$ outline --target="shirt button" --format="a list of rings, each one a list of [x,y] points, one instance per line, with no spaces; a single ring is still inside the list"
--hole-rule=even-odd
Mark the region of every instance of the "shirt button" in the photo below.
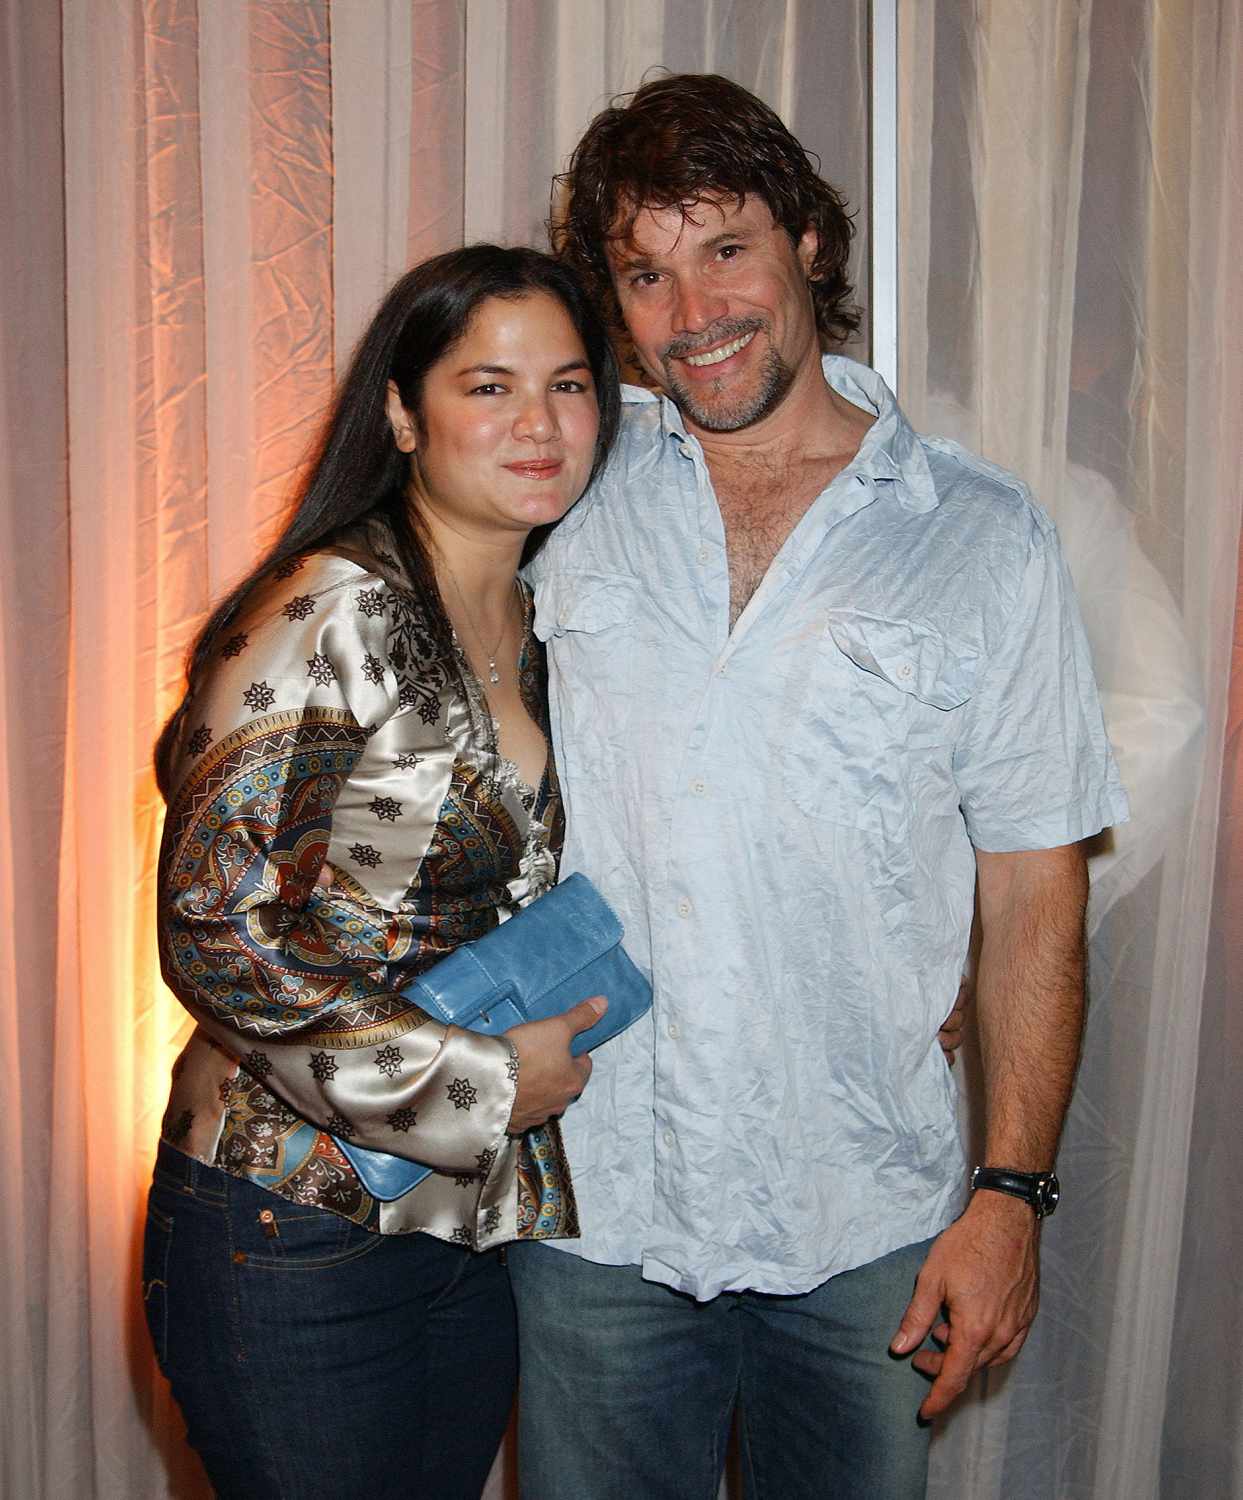
[[[667,1027],[667,1034],[670,1039],[677,1040],[681,1034],[680,1026],[675,1022],[671,1022]]]
[[[679,915],[684,918],[689,916],[691,912],[691,902],[685,898],[681,898],[677,904],[677,910]]]
[[[706,564],[711,561],[712,555],[711,548],[705,544],[699,547],[697,551],[697,559],[700,564]]]
[[[690,783],[691,791],[695,794],[701,796],[705,794],[707,789],[705,780],[697,778]]]
[[[911,678],[913,674],[913,668],[911,664],[907,662],[902,662],[897,669],[897,674],[900,679],[906,680]]]
[[[670,1130],[666,1130],[663,1134],[663,1140],[666,1147],[673,1147],[675,1143],[675,1137],[674,1132]]]

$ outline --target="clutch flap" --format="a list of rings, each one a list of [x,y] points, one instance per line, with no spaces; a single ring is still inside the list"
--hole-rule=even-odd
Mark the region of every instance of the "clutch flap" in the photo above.
[[[496,987],[486,969],[482,967],[476,955],[479,942],[462,945],[437,963],[415,982],[413,999],[430,1015],[443,1022],[471,1028]]]
[[[478,1017],[505,992],[524,1000],[554,991],[620,945],[624,932],[620,921],[587,878],[576,872],[480,939],[456,949],[418,979],[414,987],[416,1003],[443,1022],[479,1030]]]

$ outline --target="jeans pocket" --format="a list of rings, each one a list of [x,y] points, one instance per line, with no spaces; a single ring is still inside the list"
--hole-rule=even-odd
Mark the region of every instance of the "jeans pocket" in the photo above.
[[[143,1247],[142,1268],[142,1288],[145,1316],[159,1366],[167,1374],[168,1338],[168,1312],[169,1300],[168,1273],[175,1219],[160,1209],[153,1201],[149,1200]]]
[[[327,1270],[373,1252],[383,1241],[383,1236],[329,1210],[298,1204],[248,1183],[235,1180],[230,1183],[229,1223],[234,1263],[259,1270],[296,1271]]]

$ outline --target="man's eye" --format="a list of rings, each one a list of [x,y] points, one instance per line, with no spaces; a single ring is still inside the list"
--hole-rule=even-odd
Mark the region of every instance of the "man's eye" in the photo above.
[[[652,272],[639,272],[631,280],[631,285],[637,287],[645,287],[655,285],[659,279],[658,273]]]
[[[721,258],[729,260],[734,259],[744,248],[740,245],[731,244],[720,247],[718,252]]]
[[[473,388],[467,393],[471,395],[489,395],[501,393],[502,387],[496,383],[490,382]]]
[[[585,392],[588,388],[584,382],[573,379],[567,379],[555,383],[552,388],[554,392],[576,394]]]

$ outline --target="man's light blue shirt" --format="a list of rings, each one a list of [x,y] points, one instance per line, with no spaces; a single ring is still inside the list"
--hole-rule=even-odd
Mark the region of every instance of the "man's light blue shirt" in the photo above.
[[[849,359],[826,357],[825,378],[854,405],[877,414],[857,454],[800,519],[731,632],[724,527],[700,446],[668,400],[628,387],[619,447],[605,474],[556,530],[533,566],[537,632],[548,642],[552,724],[569,828],[562,870],[587,872],[622,918],[630,954],[653,974],[652,1014],[598,1051],[590,1084],[562,1122],[584,1232],[570,1249],[600,1263],[641,1264],[645,1275],[705,1300],[728,1288],[792,1294],[941,1230],[960,1209],[966,1182],[951,1077],[935,1037],[961,976],[973,910],[975,852],[1040,849],[1075,842],[1127,817],[1079,618],[1052,524],[1016,479],[948,442],[916,436],[878,375]]]

